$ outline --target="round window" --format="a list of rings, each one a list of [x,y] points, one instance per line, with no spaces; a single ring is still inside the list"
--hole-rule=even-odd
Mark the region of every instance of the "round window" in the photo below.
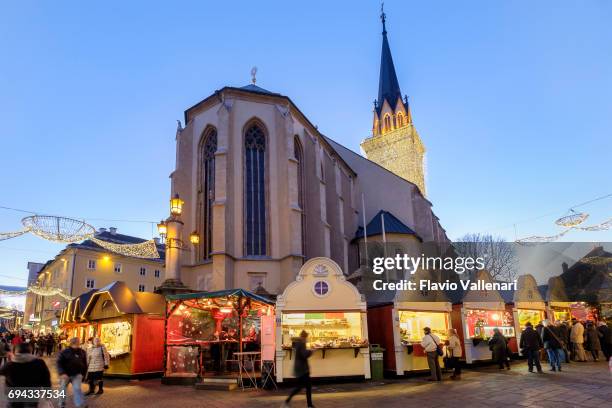
[[[314,291],[317,296],[324,296],[328,294],[329,290],[329,284],[325,281],[323,281],[319,280],[321,281],[316,281],[314,285]]]

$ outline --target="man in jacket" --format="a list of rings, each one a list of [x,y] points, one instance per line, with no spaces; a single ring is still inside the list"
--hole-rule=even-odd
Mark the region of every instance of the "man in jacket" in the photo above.
[[[562,342],[559,337],[559,334],[554,326],[547,320],[544,323],[544,328],[542,332],[542,339],[545,349],[546,349],[551,367],[550,371],[562,371],[561,364],[564,359],[562,346]]]
[[[585,351],[583,346],[584,340],[584,326],[580,322],[575,319],[571,319],[573,324],[570,334],[570,339],[573,346],[575,359],[580,362],[586,362],[586,356]]]
[[[424,336],[422,340],[421,344],[427,356],[427,360],[429,368],[431,373],[431,377],[428,381],[442,381],[441,370],[439,360],[438,348],[440,344],[440,339],[435,335],[431,333],[431,329],[428,327],[424,327]]]
[[[292,398],[304,388],[305,388],[308,408],[313,408],[312,399],[312,387],[308,359],[311,355],[312,351],[306,349],[306,340],[309,334],[305,331],[302,331],[299,338],[295,339],[293,343],[293,347],[295,351],[294,376],[296,377],[298,384],[285,401],[282,407],[287,408]]]
[[[87,361],[86,352],[80,346],[80,341],[77,337],[70,339],[69,346],[58,355],[57,364],[57,368],[60,379],[60,388],[66,396],[68,384],[72,382],[74,404],[77,408],[86,407],[84,396],[81,387],[82,381],[87,371]],[[65,406],[65,398],[59,403],[62,408]]]
[[[0,369],[0,376],[5,377],[5,382],[7,387],[21,387],[34,388],[51,387],[50,371],[44,361],[31,354],[30,346],[26,343],[21,343],[15,347],[14,358]],[[38,406],[38,401],[33,401],[29,402],[14,402],[9,404],[9,407],[14,407],[33,408]]]
[[[543,340],[533,328],[532,323],[527,322],[520,338],[520,348],[525,356],[526,354],[528,361],[528,368],[529,372],[533,372],[533,368],[535,364],[538,373],[542,373],[541,363],[539,357],[539,351],[543,346]]]
[[[94,337],[92,347],[87,350],[87,377],[89,385],[89,390],[86,395],[94,394],[96,382],[98,385],[98,390],[97,394],[103,394],[103,373],[105,369],[107,369],[110,363],[110,358],[105,346],[101,342],[100,338]]]

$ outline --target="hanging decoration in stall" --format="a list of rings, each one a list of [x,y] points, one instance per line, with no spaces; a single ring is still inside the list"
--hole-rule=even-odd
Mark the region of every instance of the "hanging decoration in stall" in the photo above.
[[[0,241],[17,237],[26,233],[30,233],[49,241],[61,243],[72,243],[81,242],[88,239],[91,240],[100,246],[110,251],[121,255],[140,258],[159,258],[159,254],[155,240],[150,240],[135,244],[120,244],[104,241],[95,237],[96,230],[93,226],[83,221],[65,217],[42,215],[33,215],[21,219],[24,229],[20,231],[0,233]]]

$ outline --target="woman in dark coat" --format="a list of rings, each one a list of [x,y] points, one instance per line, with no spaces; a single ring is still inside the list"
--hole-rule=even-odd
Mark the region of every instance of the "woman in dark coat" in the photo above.
[[[498,363],[499,369],[503,369],[504,365],[509,371],[510,369],[507,350],[507,340],[502,334],[498,328],[495,328],[493,337],[489,341],[489,348],[492,352],[492,357],[493,361]]]
[[[305,388],[308,408],[313,408],[312,399],[312,388],[310,376],[310,372],[308,360],[313,352],[306,348],[306,344],[308,335],[307,331],[302,331],[299,338],[295,339],[293,343],[293,347],[295,351],[294,374],[297,380],[297,386],[290,394],[281,407],[288,408],[291,400],[296,394],[300,392],[302,388]]]
[[[593,323],[588,323],[585,331],[586,335],[586,341],[588,348],[592,355],[594,361],[598,361],[599,355],[600,350],[601,352],[601,347],[600,336],[602,335],[597,329]]]
[[[598,330],[601,333],[600,342],[607,362],[609,360],[612,354],[612,331],[605,322],[599,322],[598,325],[599,325]]]

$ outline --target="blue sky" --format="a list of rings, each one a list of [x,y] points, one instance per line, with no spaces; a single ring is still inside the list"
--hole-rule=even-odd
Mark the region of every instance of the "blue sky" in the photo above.
[[[167,214],[168,177],[174,166],[175,120],[183,117],[184,110],[224,85],[241,86],[249,83],[251,66],[258,66],[258,85],[289,96],[322,132],[356,151],[371,127],[372,100],[376,97],[381,42],[379,5],[377,1],[239,2],[101,2],[97,5],[65,1],[4,3],[0,10],[0,135],[1,146],[0,205],[86,219],[97,227],[114,225],[124,232],[151,238],[151,223],[104,220],[159,220]],[[387,0],[386,7],[389,39],[402,91],[410,96],[414,121],[428,150],[428,195],[451,239],[468,232],[489,232],[513,239],[517,236],[555,234],[554,219],[564,214],[570,206],[611,193],[612,65],[612,3],[604,0],[572,1],[469,1],[404,2]],[[26,261],[46,261],[62,248],[28,235],[0,243],[0,284],[19,284],[26,275]],[[590,213],[593,223],[612,216],[612,197],[580,208]],[[0,209],[0,231],[18,230],[23,214]],[[612,241],[612,233],[573,233],[563,239],[578,241]]]

